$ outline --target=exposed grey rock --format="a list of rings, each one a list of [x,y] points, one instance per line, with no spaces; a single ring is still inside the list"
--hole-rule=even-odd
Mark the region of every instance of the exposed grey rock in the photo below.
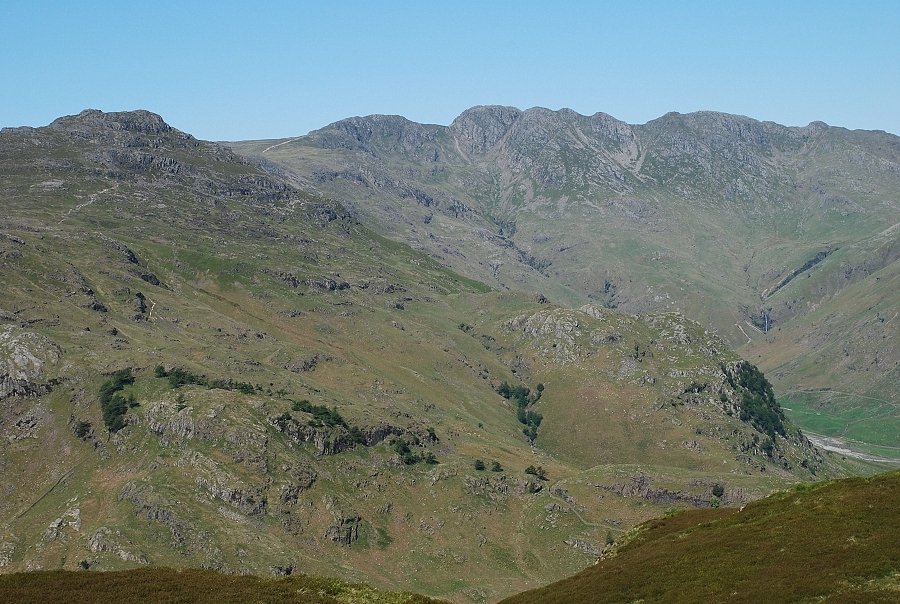
[[[14,395],[25,396],[43,395],[49,392],[53,382],[48,377],[53,368],[59,361],[63,350],[49,339],[35,332],[27,331],[11,324],[0,328],[0,400]]]
[[[342,545],[350,545],[358,540],[361,521],[361,517],[356,512],[345,512],[333,507],[332,512],[334,519],[333,524],[328,527],[325,532],[324,537]]]
[[[271,424],[297,442],[302,443],[309,443],[313,445],[318,455],[332,455],[340,453],[354,447],[358,442],[347,428],[340,426],[329,427],[325,426],[313,426],[303,423],[292,417],[288,418],[279,416],[268,418]],[[403,435],[406,431],[398,427],[389,425],[381,425],[372,427],[359,428],[364,446],[373,446],[381,442],[390,435]]]
[[[692,493],[662,488],[653,487],[648,476],[636,475],[629,482],[610,485],[597,485],[603,489],[620,495],[624,497],[639,497],[656,504],[664,504],[685,503],[698,508],[706,508],[711,507],[713,499],[707,488],[703,494]],[[732,505],[746,502],[749,498],[749,494],[743,489],[737,488],[726,490],[722,497],[718,498],[722,505]]]
[[[88,538],[88,547],[92,553],[112,553],[124,561],[142,564],[148,564],[149,560],[143,554],[137,555],[126,549],[118,543],[123,538],[118,530],[114,531],[107,527],[100,527]]]
[[[603,551],[603,548],[591,542],[575,537],[570,537],[565,540],[566,544],[583,553],[595,557],[599,557]]]
[[[141,484],[132,481],[125,484],[118,496],[119,501],[129,501],[134,505],[136,515],[150,521],[162,524],[168,528],[171,534],[173,547],[179,549],[185,546],[188,531],[188,527],[176,514],[172,508],[172,504],[155,492],[152,486],[145,484]]]
[[[155,274],[147,272],[149,273],[141,273],[140,278],[146,282],[156,286],[160,286],[161,282]]]

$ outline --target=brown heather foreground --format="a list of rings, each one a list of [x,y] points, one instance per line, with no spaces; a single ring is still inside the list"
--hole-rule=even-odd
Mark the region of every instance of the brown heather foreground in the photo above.
[[[151,603],[158,604],[193,603],[276,603],[317,604],[418,604],[437,603],[441,601],[415,594],[380,592],[365,585],[348,584],[335,579],[297,575],[283,578],[268,578],[253,576],[224,575],[213,571],[194,569],[178,570],[166,568],[144,568],[110,572],[41,571],[0,576],[0,601],[19,604],[56,602],[61,603]]]
[[[900,602],[900,471],[868,478],[854,478],[803,486],[747,505],[744,509],[712,509],[683,512],[644,524],[611,555],[571,578],[503,600],[503,604],[635,602]]]

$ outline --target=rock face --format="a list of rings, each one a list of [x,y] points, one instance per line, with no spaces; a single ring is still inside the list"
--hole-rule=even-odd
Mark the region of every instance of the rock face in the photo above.
[[[53,384],[47,379],[49,370],[59,361],[62,351],[59,346],[47,338],[39,334],[8,325],[0,328],[0,400],[12,396],[32,396],[46,394]]]
[[[358,514],[352,513],[337,513],[335,516],[335,522],[325,530],[325,537],[339,544],[348,546],[359,539],[359,531],[361,518]]]
[[[272,425],[298,443],[309,443],[313,445],[318,455],[334,455],[350,449],[359,444],[367,446],[372,446],[381,442],[390,435],[400,436],[407,431],[395,426],[384,425],[362,428],[355,434],[343,426],[336,426],[332,427],[308,425],[293,418],[274,417],[269,419]]]
[[[610,485],[600,485],[600,488],[625,497],[638,497],[657,504],[666,504],[685,503],[698,508],[707,508],[720,503],[724,505],[735,505],[746,503],[749,498],[749,493],[740,488],[724,490],[721,497],[715,497],[710,494],[704,495],[659,487],[653,487],[649,478],[643,475],[633,476],[629,482]]]

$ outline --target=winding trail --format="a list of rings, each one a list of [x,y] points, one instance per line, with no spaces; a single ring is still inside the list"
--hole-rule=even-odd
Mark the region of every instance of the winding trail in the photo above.
[[[263,154],[273,149],[278,147],[300,139],[301,137],[295,137],[297,138],[290,139],[270,146],[265,149],[260,153]]]
[[[744,330],[742,326],[738,323],[734,323],[746,338],[747,336],[747,344],[752,343],[752,340]]]
[[[562,486],[569,479],[561,479],[549,487],[548,492],[551,498],[563,503],[566,507],[572,511],[582,524],[589,527],[598,528],[604,528],[622,533],[623,533],[627,530],[607,523],[594,523],[584,519],[584,518],[575,506],[556,494],[554,491]]]
[[[67,211],[57,224],[62,224],[62,222],[74,212],[78,211],[85,207],[92,205],[96,201],[99,196],[115,189],[119,186],[115,185],[89,195],[88,201],[77,205]]]
[[[813,394],[836,394],[871,400],[880,402],[891,405],[895,405],[894,402],[883,399],[848,392],[833,390],[813,390],[794,389],[785,391],[786,394],[792,393]]]
[[[816,446],[825,450],[840,454],[844,456],[866,461],[896,465],[900,466],[900,459],[890,458],[883,457],[855,450],[850,448],[850,444],[843,440],[838,438],[821,435],[806,431],[803,432],[811,442]]]

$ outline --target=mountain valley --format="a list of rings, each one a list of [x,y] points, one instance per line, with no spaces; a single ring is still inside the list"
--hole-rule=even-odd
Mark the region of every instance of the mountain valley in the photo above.
[[[197,140],[147,111],[112,113],[89,110],[40,128],[4,128],[0,134],[0,453],[0,572],[190,567],[239,575],[322,575],[459,602],[490,602],[573,575],[610,552],[640,523],[689,507],[713,516],[807,481],[874,473],[890,466],[818,449],[799,428],[852,438],[877,456],[898,457],[898,209],[900,139],[884,133],[852,132],[817,124],[795,129],[722,114],[669,115],[639,127],[606,116],[481,106],[465,112],[449,127],[422,125],[391,116],[352,118],[295,139],[222,144]]]

